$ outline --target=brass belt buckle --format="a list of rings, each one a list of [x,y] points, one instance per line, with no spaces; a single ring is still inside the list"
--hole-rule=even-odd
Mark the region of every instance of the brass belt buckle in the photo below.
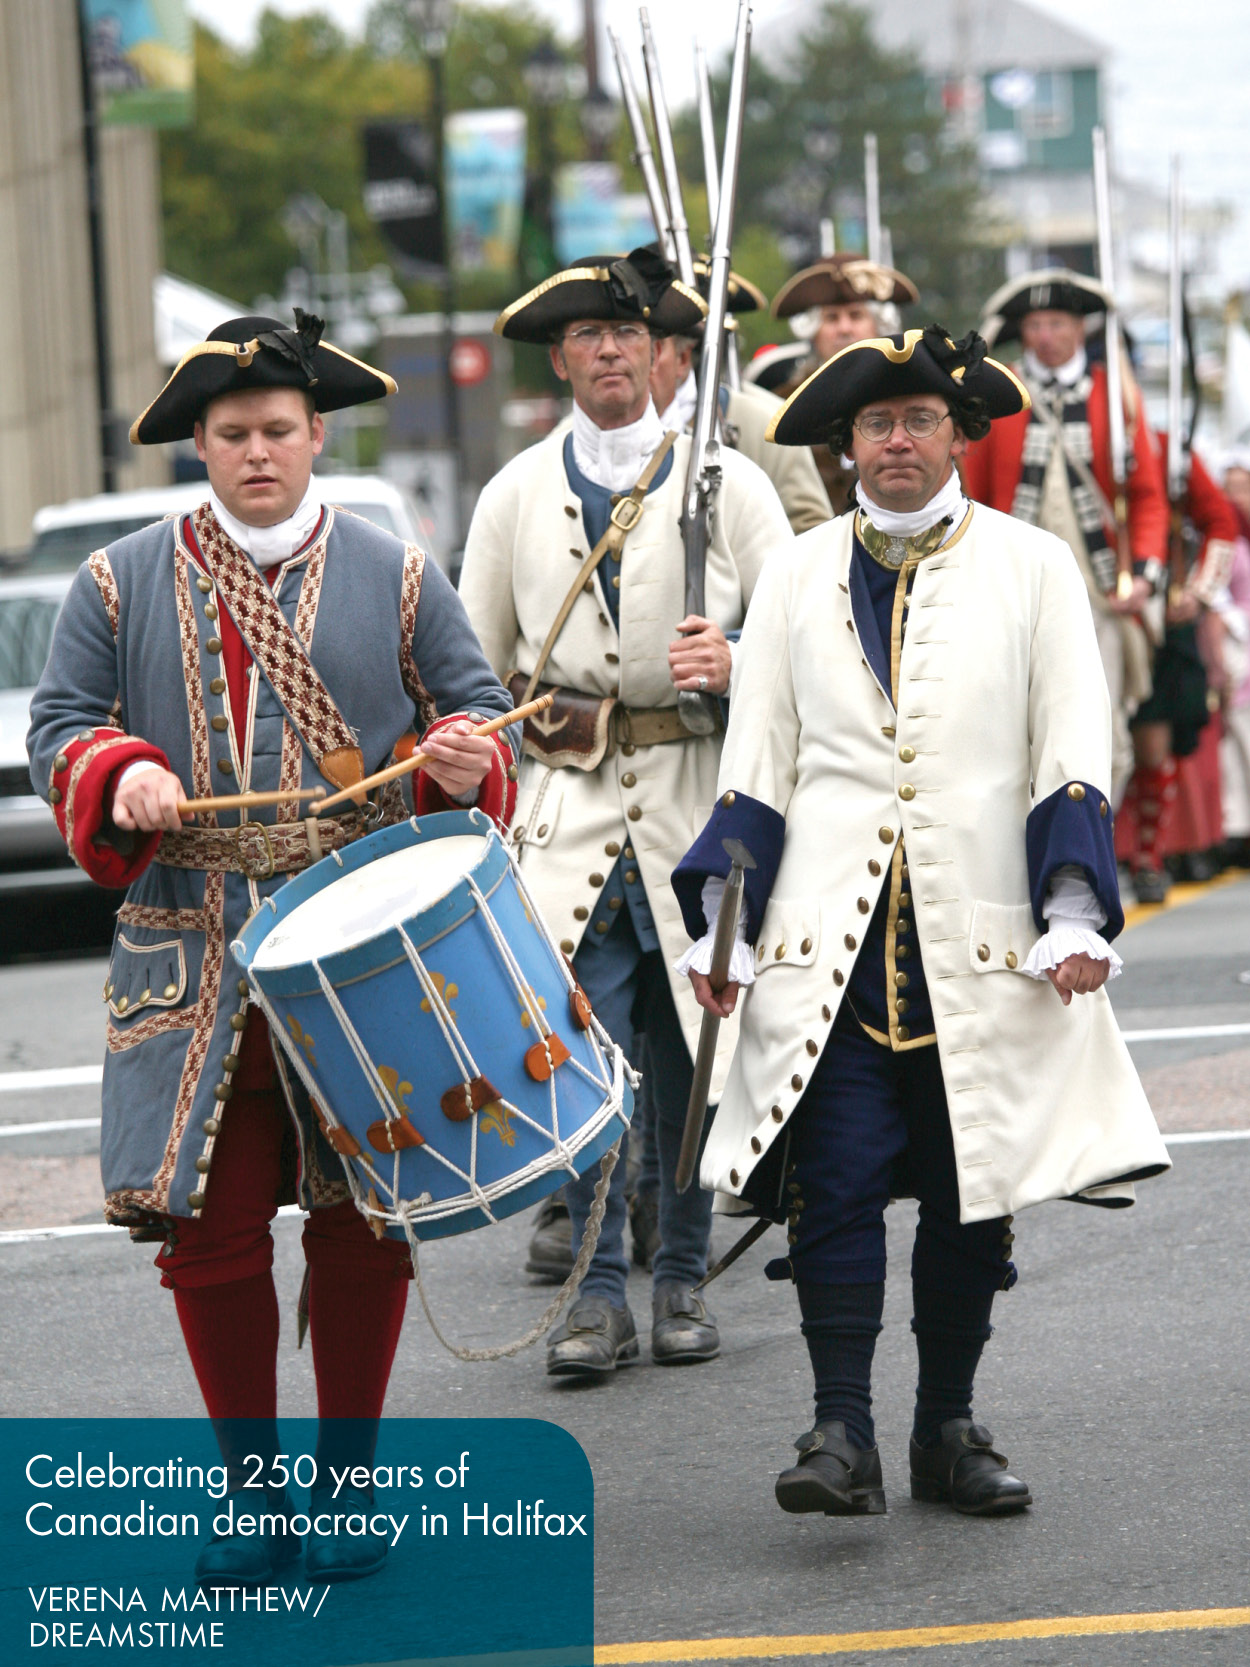
[[[613,525],[625,535],[635,527],[643,512],[643,502],[631,495],[622,498],[612,509],[610,519]]]
[[[257,822],[244,822],[235,831],[236,842],[239,848],[240,860],[245,877],[257,881],[263,881],[273,877],[276,871],[275,853],[267,826]],[[261,872],[253,872],[251,865],[253,858],[244,845],[244,834],[254,830],[260,834],[266,866]]]

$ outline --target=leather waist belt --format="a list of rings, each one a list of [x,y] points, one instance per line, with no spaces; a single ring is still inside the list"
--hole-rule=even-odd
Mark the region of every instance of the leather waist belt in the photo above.
[[[677,706],[658,708],[631,708],[617,704],[613,709],[613,729],[617,745],[643,747],[697,738],[682,724]]]
[[[258,882],[276,875],[302,871],[320,858],[357,840],[377,825],[358,812],[338,817],[310,818],[302,822],[269,825],[251,821],[233,829],[186,828],[163,833],[154,861],[169,867],[202,871],[239,873]]]

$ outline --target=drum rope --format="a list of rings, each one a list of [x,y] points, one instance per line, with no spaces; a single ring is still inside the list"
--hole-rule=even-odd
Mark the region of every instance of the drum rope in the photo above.
[[[523,1337],[510,1344],[484,1348],[467,1348],[453,1343],[444,1334],[432,1313],[424,1286],[419,1260],[419,1244],[406,1211],[400,1216],[409,1245],[415,1281],[425,1315],[436,1338],[449,1353],[462,1362],[487,1362],[516,1356],[546,1334],[585,1275],[598,1245],[612,1174],[619,1156],[623,1135],[602,1155],[600,1176],[597,1182],[580,1249],[566,1281],[538,1320]]]

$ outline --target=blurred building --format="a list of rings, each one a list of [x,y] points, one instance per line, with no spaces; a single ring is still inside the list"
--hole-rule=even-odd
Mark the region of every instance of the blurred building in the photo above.
[[[101,462],[78,26],[76,0],[4,0],[0,7],[0,292],[4,297],[0,323],[0,549],[18,549],[28,542],[32,513],[42,505],[100,490]],[[161,266],[157,137],[150,129],[113,127],[100,130],[102,205],[115,408],[126,421],[146,405],[160,385],[153,316],[153,281]],[[163,458],[123,445],[117,485],[126,489],[167,479]]]

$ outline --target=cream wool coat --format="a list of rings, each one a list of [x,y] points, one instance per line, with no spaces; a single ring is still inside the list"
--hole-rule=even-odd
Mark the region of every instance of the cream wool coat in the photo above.
[[[679,1016],[693,1055],[702,1018],[688,980],[671,969],[689,943],[669,880],[671,871],[711,812],[722,740],[720,735],[615,752],[591,772],[524,759],[513,826],[525,877],[556,940],[572,955],[617,856],[628,844],[634,852],[655,921]],[[557,432],[514,459],[482,490],[467,537],[459,592],[488,659],[499,674],[532,671],[548,630],[589,549],[580,501],[569,485],[563,462],[563,436]],[[658,708],[677,704],[666,655],[684,608],[685,565],[678,523],[691,443],[684,435],[675,442],[673,465],[664,483],[651,491],[622,551],[619,634],[604,600],[602,564],[589,591],[577,599],[543,672],[543,680],[594,695],[617,695],[629,707]],[[751,462],[724,448],[724,471],[706,567],[706,615],[727,632],[741,626],[766,557],[794,543],[782,506],[766,477]],[[736,1027],[724,1026],[712,1097],[724,1081]]]
[[[1070,552],[1057,538],[977,505],[953,539],[919,565],[900,656],[896,626],[898,712],[868,667],[848,595],[854,520],[849,515],[805,535],[770,561],[757,589],[738,654],[719,788],[763,801],[786,817],[785,846],[757,941],[757,981],[740,999],[740,1040],[702,1161],[702,1184],[719,1192],[718,1208],[734,1211],[748,1173],[785,1129],[826,1040],[901,831],[951,1117],[963,1221],[990,1219],[1048,1199],[1080,1193],[1131,1199],[1131,1187],[1105,1184],[1170,1162],[1103,989],[1063,1006],[1053,988],[1018,971],[1038,935],[1030,904],[1024,827],[1032,806],[1077,780],[1106,790],[1110,765],[1110,715],[1085,588]]]

